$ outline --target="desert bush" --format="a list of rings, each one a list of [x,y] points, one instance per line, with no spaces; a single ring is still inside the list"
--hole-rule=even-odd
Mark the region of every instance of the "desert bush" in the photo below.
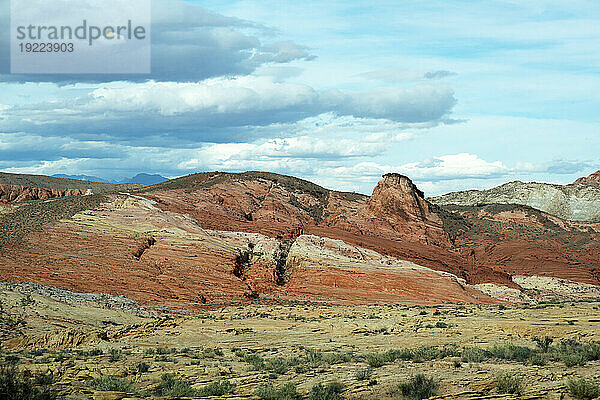
[[[538,347],[542,352],[546,353],[550,350],[550,346],[553,342],[553,339],[547,336],[543,338],[537,337],[532,338]]]
[[[51,389],[47,383],[42,383],[31,380],[24,371],[20,372],[13,366],[2,366],[0,369],[0,398],[3,400],[55,400],[59,398],[57,394]]]
[[[463,362],[474,363],[478,363],[482,361],[488,357],[486,351],[477,347],[467,347],[462,350],[461,355]]]
[[[149,371],[150,367],[147,363],[143,362],[139,363],[138,362],[137,369],[136,367],[138,373],[145,373]]]
[[[371,353],[366,355],[366,361],[369,366],[373,368],[378,368],[384,365],[385,365],[388,360],[386,359],[385,354],[379,353]]]
[[[522,391],[522,386],[523,386],[521,377],[511,372],[505,372],[497,376],[495,382],[498,393],[507,394],[520,394]]]
[[[567,382],[567,390],[570,396],[578,400],[591,400],[600,397],[600,385],[593,381],[583,378],[573,379]]]
[[[571,339],[567,339],[565,340],[561,340],[557,345],[552,348],[551,353],[554,360],[560,361],[564,362],[567,367],[571,367],[579,365],[583,366],[588,361],[600,360],[600,343],[584,343]]]
[[[296,386],[292,382],[288,382],[288,383],[277,389],[271,384],[261,386],[253,393],[258,397],[263,400],[299,400],[303,398],[303,396],[297,392]]]
[[[542,366],[546,365],[548,361],[548,357],[547,354],[543,353],[537,353],[532,355],[529,359],[529,363],[533,365]]]
[[[327,364],[333,365],[334,364],[339,364],[349,362],[353,360],[353,354],[349,352],[331,352],[322,354],[322,361]]]
[[[519,362],[523,363],[527,362],[529,358],[534,354],[534,350],[528,347],[515,345],[511,343],[504,343],[502,344],[494,344],[489,351],[493,357],[505,360],[510,360]]]
[[[402,395],[409,399],[414,400],[420,400],[428,398],[436,395],[437,391],[437,384],[433,378],[429,378],[422,374],[417,374],[408,381],[400,384],[399,389]]]
[[[192,397],[196,394],[196,390],[192,387],[190,383],[181,379],[175,378],[174,374],[163,374],[161,377],[161,381],[155,390],[155,394],[159,396],[174,397]]]
[[[110,350],[110,359],[109,357],[110,362],[114,362],[118,361],[122,359],[122,351],[118,349],[114,349],[114,348]]]
[[[309,396],[309,400],[342,400],[343,398],[341,394],[343,391],[343,385],[338,382],[333,382],[326,385],[319,383],[313,386],[311,392]]]
[[[361,381],[370,380],[373,374],[373,369],[371,368],[365,368],[356,372],[355,376],[357,380]]]
[[[560,361],[564,363],[566,367],[584,366],[585,365],[587,360],[586,359],[584,355],[585,354],[577,353],[561,353],[559,357]]]
[[[222,380],[224,381],[219,381],[213,382],[195,391],[195,395],[200,397],[219,396],[223,396],[234,392],[234,385],[227,380]]]
[[[93,379],[90,384],[94,389],[101,391],[114,391],[130,393],[136,392],[132,382],[128,380],[121,378],[113,376],[104,376],[99,378]]]

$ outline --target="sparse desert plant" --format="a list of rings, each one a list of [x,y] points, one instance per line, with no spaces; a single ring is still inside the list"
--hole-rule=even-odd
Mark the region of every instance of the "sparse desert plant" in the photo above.
[[[24,371],[20,372],[13,366],[2,366],[0,369],[0,398],[3,400],[55,400],[59,398],[57,394],[50,388],[48,384],[38,383],[30,379]]]
[[[343,399],[341,394],[343,391],[343,385],[336,381],[335,381],[325,385],[319,383],[313,386],[311,392],[309,396],[309,400],[339,400]]]
[[[574,353],[561,353],[559,357],[560,361],[564,362],[565,366],[569,368],[577,366],[583,366],[586,364],[586,360],[585,356],[581,353],[576,352]]]
[[[547,336],[543,337],[545,338],[535,337],[534,336],[533,340],[541,351],[545,353],[549,351],[550,347],[553,342],[553,339]]]
[[[104,376],[99,378],[94,379],[89,383],[95,389],[101,391],[116,391],[121,392],[132,393],[136,390],[132,382],[126,379],[121,378],[113,376]]]
[[[196,390],[192,387],[190,383],[184,380],[176,378],[173,374],[163,374],[161,377],[161,381],[155,390],[155,394],[159,396],[174,397],[192,397],[196,395]]]
[[[370,380],[373,374],[373,369],[371,368],[365,368],[356,372],[355,376],[357,380],[361,381]]]
[[[591,400],[600,397],[600,385],[593,381],[583,378],[573,379],[567,382],[567,390],[570,396],[578,400]]]
[[[366,355],[366,360],[368,365],[373,368],[378,368],[384,365],[385,365],[386,361],[387,361],[385,355],[380,353],[371,353]]]
[[[521,377],[511,372],[505,372],[497,376],[495,382],[498,393],[507,394],[520,394],[522,391],[522,387],[523,385]]]
[[[462,358],[463,362],[474,363],[478,363],[483,361],[486,357],[486,353],[484,350],[477,347],[467,347],[462,350]]]
[[[279,388],[275,388],[272,384],[264,385],[260,386],[254,393],[258,397],[263,400],[299,400],[303,398],[303,396],[297,392],[296,386],[291,382],[289,382]]]
[[[220,381],[216,381],[209,384],[197,390],[194,390],[196,396],[204,397],[215,396],[223,396],[227,394],[233,393],[234,389],[234,385],[227,380]]]
[[[118,349],[114,349],[114,348],[110,350],[110,362],[115,362],[121,360],[122,356],[122,351]]]
[[[405,397],[411,400],[420,400],[428,398],[434,396],[437,392],[438,385],[433,378],[426,377],[424,374],[417,374],[408,381],[400,384],[399,387],[400,393]]]
[[[150,367],[147,363],[143,362],[139,363],[138,362],[137,369],[136,367],[138,373],[145,373],[149,371]]]
[[[533,365],[542,366],[546,365],[548,361],[548,357],[547,354],[543,353],[537,353],[532,355],[529,359],[529,363]]]

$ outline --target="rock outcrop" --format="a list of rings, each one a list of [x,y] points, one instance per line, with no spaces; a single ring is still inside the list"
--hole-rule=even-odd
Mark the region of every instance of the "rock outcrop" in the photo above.
[[[472,205],[432,205],[408,177],[397,174],[386,174],[370,196],[332,191],[303,180],[275,174],[251,172],[241,174],[205,173],[177,179],[129,194],[105,196],[107,200],[69,214],[24,235],[21,242],[0,248],[0,277],[11,282],[31,281],[74,291],[123,295],[145,305],[194,309],[218,303],[246,301],[257,298],[346,303],[421,303],[445,301],[486,302],[491,299],[471,287],[478,284],[494,284],[520,291],[512,276],[533,276],[551,277],[600,286],[600,224],[575,223],[527,206],[499,204],[480,205],[469,193],[463,195]],[[0,220],[0,227],[18,225],[18,212],[39,212],[28,205],[19,205],[10,216]],[[505,199],[515,198],[524,184],[507,184],[498,196]],[[587,185],[570,185],[565,190],[590,193],[589,201],[600,188]],[[538,184],[547,189],[565,193],[562,186]],[[69,198],[84,201],[94,196]],[[60,201],[40,203],[49,206]]]
[[[588,176],[577,179],[574,183],[575,184],[589,185],[591,186],[600,187],[600,170]]]
[[[524,183],[516,180],[488,190],[472,190],[452,193],[427,199],[432,203],[442,206],[450,205],[473,206],[488,204],[515,204],[529,206],[567,220],[583,222],[600,222],[600,187],[585,185],[559,185],[543,183]]]
[[[63,197],[69,196],[84,195],[89,191],[86,189],[51,189],[39,187],[29,187],[25,186],[0,184],[0,202],[9,203],[13,203],[34,200],[42,200]]]

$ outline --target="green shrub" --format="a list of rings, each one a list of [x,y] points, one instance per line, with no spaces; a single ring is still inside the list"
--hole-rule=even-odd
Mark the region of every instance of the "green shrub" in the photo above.
[[[223,396],[232,393],[234,390],[234,385],[227,380],[221,381],[213,382],[195,391],[195,395],[203,397],[214,396]]]
[[[122,356],[122,351],[118,349],[111,349],[110,352],[110,360],[111,362],[115,362],[121,360]]]
[[[131,381],[121,378],[113,376],[104,376],[99,378],[93,379],[91,382],[91,386],[97,390],[102,391],[116,391],[121,392],[132,393],[136,391]]]
[[[141,362],[143,363],[138,363],[137,368],[137,372],[140,373],[145,373],[149,371],[150,367],[147,363]]]
[[[546,353],[550,350],[550,346],[553,342],[553,339],[547,336],[543,338],[537,337],[532,338],[538,347],[542,352]]]
[[[366,360],[368,365],[373,368],[378,368],[384,365],[386,365],[385,364],[387,360],[384,354],[378,353],[372,353],[366,355]]]
[[[413,376],[410,380],[399,385],[399,387],[401,394],[409,399],[414,400],[420,400],[428,398],[436,395],[437,391],[437,384],[433,378],[429,378],[422,374],[418,374]]]
[[[523,386],[521,377],[510,372],[506,372],[501,374],[496,377],[496,386],[498,393],[507,394],[520,394],[522,391],[522,386]]]
[[[525,346],[521,346],[515,345],[511,343],[505,343],[503,344],[494,344],[490,351],[492,356],[500,359],[509,360],[515,361],[523,363],[527,362],[534,352],[531,348]]]
[[[560,357],[560,361],[564,362],[565,366],[571,368],[571,367],[580,366],[584,366],[586,363],[586,359],[584,354],[580,353],[561,353],[559,357]]]
[[[582,378],[577,379],[569,380],[567,384],[567,390],[570,396],[578,400],[589,400],[594,399],[600,396],[600,385],[593,381]]]
[[[487,358],[487,354],[484,350],[477,347],[468,347],[463,349],[461,354],[463,362],[476,363],[482,362],[483,360]]]
[[[155,394],[159,396],[174,397],[192,397],[196,394],[196,390],[193,388],[189,382],[179,379],[175,378],[173,374],[163,374],[161,377],[161,382],[155,390]]]
[[[352,361],[353,357],[352,353],[348,352],[329,352],[331,353],[326,353],[322,355],[322,360],[323,362],[331,365],[344,363]]]
[[[29,378],[26,373],[19,372],[14,366],[2,366],[0,369],[0,399],[5,400],[55,400],[59,398],[57,394],[50,388],[46,385],[38,385]]]
[[[539,354],[533,354],[529,359],[529,363],[533,365],[542,366],[546,365],[548,360],[548,356],[546,354],[542,354],[538,353]]]
[[[261,399],[266,400],[299,400],[303,398],[303,396],[297,392],[296,386],[291,382],[289,382],[277,389],[271,384],[261,386],[253,393]]]
[[[343,387],[341,383],[337,382],[332,382],[325,386],[320,383],[312,387],[311,392],[309,396],[309,400],[342,400],[343,398],[341,394],[343,391]]]
[[[357,380],[361,381],[370,380],[370,377],[371,379],[373,373],[373,369],[369,368],[364,368],[366,369],[362,369],[356,372],[355,376]]]

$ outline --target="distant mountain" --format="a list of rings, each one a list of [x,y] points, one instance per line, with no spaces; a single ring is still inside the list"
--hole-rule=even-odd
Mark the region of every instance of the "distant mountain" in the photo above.
[[[157,174],[151,174],[141,173],[131,178],[121,181],[121,183],[134,183],[146,186],[150,186],[168,181],[169,179]]]
[[[105,179],[94,176],[82,175],[75,175],[59,174],[55,174],[51,176],[53,177],[65,179],[70,179],[87,181],[91,182],[112,183],[114,183]]]
[[[120,180],[110,180],[94,176],[82,175],[78,175],[56,174],[51,176],[53,177],[65,179],[80,180],[92,182],[109,183],[133,183],[145,186],[150,186],[170,180],[160,175],[156,174],[139,173],[133,177]]]

